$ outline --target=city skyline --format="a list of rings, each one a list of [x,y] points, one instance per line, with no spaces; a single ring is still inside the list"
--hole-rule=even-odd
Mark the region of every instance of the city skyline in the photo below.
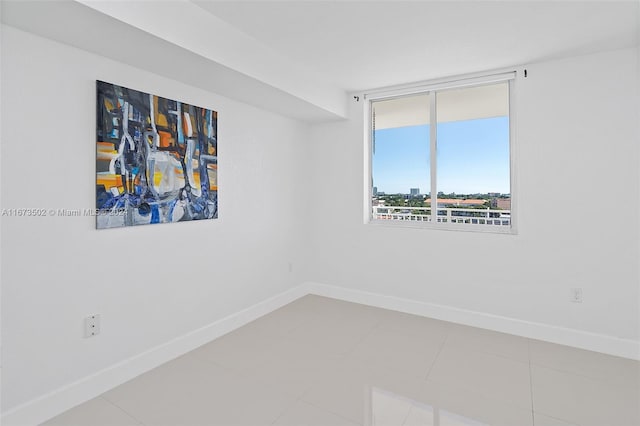
[[[392,192],[387,192],[378,190],[377,187],[373,187],[372,195],[398,195],[419,196],[430,197],[430,192],[424,192],[419,188],[410,188],[410,191]],[[480,196],[499,197],[510,196],[510,193],[488,192],[461,193],[456,192],[446,193],[439,191],[437,195],[438,197],[447,196]],[[414,193],[413,189],[418,189],[418,193]]]

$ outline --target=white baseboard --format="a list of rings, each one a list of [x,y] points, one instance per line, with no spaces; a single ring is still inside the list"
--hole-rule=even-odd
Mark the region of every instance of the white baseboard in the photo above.
[[[35,426],[73,407],[91,399],[121,384],[238,328],[308,294],[317,295],[463,324],[608,354],[633,359],[640,360],[640,342],[577,330],[445,306],[313,282],[307,282],[234,314],[126,360],[19,406],[3,414],[0,423],[5,426]]]
[[[154,368],[191,351],[258,318],[271,312],[308,294],[307,285],[300,285],[236,313],[128,359],[75,382],[67,385],[3,413],[0,423],[4,426],[35,426],[75,406],[94,398],[111,389]]]
[[[640,342],[629,339],[625,339],[573,329],[533,322],[441,305],[422,302],[358,290],[312,282],[308,282],[304,284],[308,293],[313,294],[412,314],[491,330],[564,345],[631,359],[640,360]]]

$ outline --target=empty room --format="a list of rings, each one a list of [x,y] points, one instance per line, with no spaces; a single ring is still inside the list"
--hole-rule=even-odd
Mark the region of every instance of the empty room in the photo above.
[[[1,424],[7,426],[481,426],[640,426],[640,2],[635,1],[429,1],[1,0],[0,71]]]

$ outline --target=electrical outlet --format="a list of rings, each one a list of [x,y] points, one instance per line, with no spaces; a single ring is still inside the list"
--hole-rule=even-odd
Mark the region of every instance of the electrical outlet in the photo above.
[[[94,336],[100,333],[100,314],[95,314],[85,318],[84,325],[84,337],[87,338]]]
[[[574,303],[582,303],[583,299],[583,292],[582,288],[571,288],[570,293],[570,301]]]

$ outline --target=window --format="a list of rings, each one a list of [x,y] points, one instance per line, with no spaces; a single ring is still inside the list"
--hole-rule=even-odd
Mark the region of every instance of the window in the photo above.
[[[479,79],[471,79],[407,90],[382,92],[367,95],[370,111],[370,204],[369,217],[372,222],[395,223],[444,229],[459,229],[504,232],[513,232],[511,197],[512,117],[510,111],[510,100],[515,72]]]

